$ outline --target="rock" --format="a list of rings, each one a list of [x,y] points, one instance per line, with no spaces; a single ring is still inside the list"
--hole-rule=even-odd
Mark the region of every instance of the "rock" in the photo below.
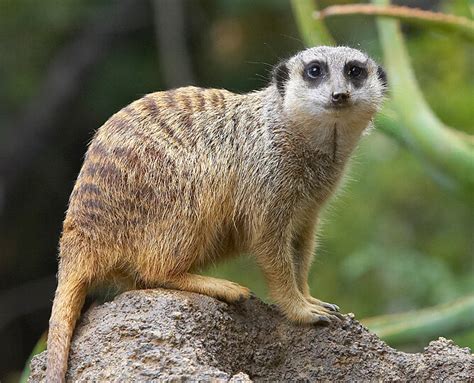
[[[115,300],[89,310],[83,317],[75,332],[69,359],[68,381],[80,382],[91,381],[209,381],[230,382],[315,380],[334,381],[400,380],[405,381],[468,381],[474,378],[474,358],[468,349],[462,349],[443,338],[430,343],[422,354],[410,354],[397,351],[389,347],[350,316],[346,316],[343,322],[324,327],[298,327],[286,321],[274,306],[266,305],[255,297],[241,304],[229,305],[209,297],[191,293],[159,289],[132,291],[118,296]],[[46,351],[32,359],[29,382],[43,381],[45,376]]]

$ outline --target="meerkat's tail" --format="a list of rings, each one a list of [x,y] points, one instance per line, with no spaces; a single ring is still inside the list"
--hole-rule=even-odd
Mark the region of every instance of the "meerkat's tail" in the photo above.
[[[51,317],[49,323],[49,329],[47,345],[47,360],[46,383],[61,383],[65,381],[70,344],[75,325],[81,311],[87,292],[87,282],[76,272],[69,274],[60,269],[58,280],[58,286],[55,295]]]

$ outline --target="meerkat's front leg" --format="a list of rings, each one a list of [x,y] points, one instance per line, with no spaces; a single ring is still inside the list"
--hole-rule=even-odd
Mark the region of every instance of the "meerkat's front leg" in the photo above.
[[[296,233],[294,235],[292,243],[293,245],[293,257],[295,268],[295,278],[299,289],[307,301],[313,304],[321,306],[331,311],[339,311],[339,307],[337,305],[325,302],[311,296],[308,281],[309,272],[316,248],[316,235],[317,217],[314,217],[301,226],[300,230]]]
[[[298,287],[295,275],[295,268],[291,245],[291,235],[280,231],[276,228],[272,228],[262,235],[261,239],[258,244],[254,247],[253,251],[262,270],[267,280],[270,295],[290,320],[299,323],[329,323],[331,318],[334,316],[334,312],[322,306],[313,304],[308,301]]]

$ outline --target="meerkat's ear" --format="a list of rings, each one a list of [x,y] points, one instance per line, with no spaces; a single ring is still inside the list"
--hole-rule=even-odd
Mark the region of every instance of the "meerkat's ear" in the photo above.
[[[285,85],[289,78],[289,71],[286,60],[283,60],[276,65],[273,70],[272,76],[272,80],[274,81],[281,96],[283,97],[285,92]]]
[[[378,65],[377,74],[378,77],[384,88],[384,92],[386,92],[388,86],[387,75],[385,71],[382,66]]]

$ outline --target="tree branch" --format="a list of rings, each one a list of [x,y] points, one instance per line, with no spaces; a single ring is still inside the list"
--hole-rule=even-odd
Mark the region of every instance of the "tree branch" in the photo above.
[[[395,6],[391,5],[383,6],[376,6],[368,4],[358,4],[356,5],[340,5],[330,6],[320,11],[316,11],[312,14],[314,18],[320,20],[327,17],[353,15],[361,15],[380,16],[394,18],[402,21],[429,27],[437,27],[448,31],[460,33],[464,37],[474,42],[474,22],[468,18],[436,12],[428,11],[402,6]]]

